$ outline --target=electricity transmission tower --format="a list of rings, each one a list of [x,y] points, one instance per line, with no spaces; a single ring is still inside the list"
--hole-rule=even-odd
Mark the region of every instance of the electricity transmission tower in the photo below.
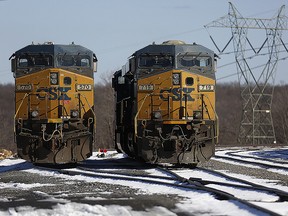
[[[233,5],[229,2],[229,14],[209,23],[205,27],[209,34],[208,28],[214,27],[225,28],[230,28],[232,35],[230,39],[221,51],[212,37],[211,35],[209,36],[221,55],[228,46],[233,40],[234,51],[239,83],[240,81],[241,95],[243,102],[243,110],[238,140],[242,144],[251,144],[255,145],[260,144],[267,144],[276,143],[275,133],[273,123],[271,111],[277,63],[279,59],[279,53],[280,47],[284,47],[285,51],[288,51],[282,39],[282,32],[287,29],[287,16],[285,16],[284,5],[280,8],[276,16],[270,19],[248,18],[244,18]],[[248,29],[261,30],[265,30],[264,40],[260,48],[255,48],[248,38]],[[264,56],[268,57],[263,60],[263,67],[256,73],[256,68],[250,67],[252,58],[266,55]],[[247,56],[247,44],[249,49],[253,52],[253,56]],[[264,54],[264,49],[266,53]]]

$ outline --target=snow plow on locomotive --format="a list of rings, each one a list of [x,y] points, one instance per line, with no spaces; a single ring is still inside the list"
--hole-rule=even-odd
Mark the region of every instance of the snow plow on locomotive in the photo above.
[[[15,52],[10,58],[15,80],[15,138],[18,156],[30,162],[42,164],[55,164],[76,163],[85,159],[92,155],[93,139],[96,125],[95,121],[94,104],[94,73],[96,69],[97,58],[92,51],[79,45],[72,44],[68,45],[57,45],[50,42],[49,43],[34,45],[29,45]]]
[[[156,164],[166,163],[196,165],[200,162],[209,160],[215,154],[215,145],[218,141],[218,120],[215,108],[215,83],[216,61],[214,52],[201,45],[193,44],[187,44],[181,41],[168,41],[158,45],[154,44],[145,47],[135,52],[130,58],[125,66],[120,70],[114,73],[112,84],[115,91],[116,111],[115,146],[117,150],[127,153],[129,156],[141,159],[147,162]]]

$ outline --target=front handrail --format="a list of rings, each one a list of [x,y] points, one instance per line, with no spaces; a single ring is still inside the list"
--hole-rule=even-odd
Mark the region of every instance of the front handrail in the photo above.
[[[146,101],[147,97],[151,95],[151,92],[150,94],[146,94],[146,95],[143,100],[141,105],[136,114],[134,118],[134,129],[135,139],[134,139],[136,143],[136,137],[138,137],[137,128],[137,119],[140,112],[143,106],[145,101]]]
[[[20,108],[21,108],[24,101],[26,97],[27,97],[31,94],[25,93],[22,99],[21,98],[21,102],[19,106],[18,107],[18,108],[15,113],[14,118],[14,136],[16,133],[16,118],[20,110]]]
[[[146,94],[144,98],[142,98],[139,102],[142,100],[143,100],[134,118],[134,128],[135,140],[137,136],[138,138],[137,127],[137,119],[140,112],[147,98],[151,96],[160,96],[160,94],[156,94],[150,93],[151,94]],[[169,115],[170,117],[170,110],[168,110]],[[170,109],[170,107],[167,108]],[[169,105],[169,100],[168,103]]]
[[[208,115],[209,119],[211,120],[208,107],[207,106],[205,101],[209,101],[208,102],[210,108],[211,107],[213,114],[214,112],[215,120],[216,124],[214,125],[216,126],[215,133],[215,137],[217,140],[218,143],[219,127],[219,123],[218,119],[219,119],[215,109],[210,99],[207,95],[203,94],[192,94],[192,96],[195,96],[199,98],[201,95],[202,97],[202,102],[204,105],[203,107]],[[146,94],[145,97],[138,101],[139,104],[140,100],[142,102],[134,118],[134,125],[135,140],[137,136],[138,138],[137,127],[137,119],[142,108],[148,97],[153,96],[158,96],[161,94],[157,94],[149,93],[150,94]],[[185,116],[187,116],[187,103],[185,100]],[[169,117],[171,111],[169,107],[168,111]],[[188,97],[185,97],[186,101],[187,100],[186,98]],[[205,97],[205,100],[204,99]],[[169,105],[169,102],[168,103]]]
[[[15,113],[14,118],[14,120],[16,120],[16,116],[17,116],[22,105],[26,97],[27,97],[31,94],[25,93],[24,97],[21,99],[21,102],[18,108]]]
[[[217,113],[212,104],[208,96],[207,95],[203,95],[208,99],[208,101],[214,113],[215,117],[215,124],[216,122],[215,126],[216,126],[215,134],[214,138],[216,138],[216,142],[218,143],[219,137],[219,119]],[[205,107],[208,113],[208,108],[207,110],[206,105]],[[204,105],[205,103],[205,102],[203,99]]]
[[[216,114],[217,116],[216,111],[213,106],[208,96],[204,94],[201,94],[201,96],[205,96],[203,97],[207,98],[208,101],[212,110],[213,110],[215,117],[216,119]],[[202,99],[202,101],[205,106],[204,106],[208,115],[208,116],[210,120],[210,116],[209,111],[206,104],[204,99]]]
[[[90,104],[87,98],[84,94],[79,93],[80,96],[84,98],[88,105],[88,106],[90,109],[93,115],[94,119],[93,126],[94,124],[94,131],[93,132],[95,136],[96,132],[96,114],[93,109],[93,108]],[[81,100],[81,98],[79,98],[80,102],[83,104]]]

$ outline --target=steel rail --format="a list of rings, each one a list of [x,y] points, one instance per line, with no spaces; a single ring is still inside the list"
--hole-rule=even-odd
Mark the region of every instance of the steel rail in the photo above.
[[[172,171],[167,169],[160,168],[158,169],[165,170],[170,174],[178,179],[179,179],[180,182],[186,183],[190,185],[194,185],[199,187],[200,190],[203,190],[209,192],[222,196],[227,200],[233,200],[241,203],[250,207],[258,210],[269,215],[274,215],[272,216],[281,215],[277,213],[265,208],[259,206],[242,199],[238,198],[231,194],[220,190],[211,188],[201,184],[198,179],[196,182],[193,178],[188,179],[180,176]]]
[[[62,169],[44,168],[46,169],[63,174],[68,175],[81,175],[89,177],[107,179],[111,179],[127,181],[135,181],[150,184],[164,185],[165,186],[183,189],[195,190],[200,191],[204,191],[212,194],[217,200],[237,201],[233,204],[237,205],[240,204],[245,205],[253,209],[260,211],[261,213],[265,213],[272,216],[280,216],[280,214],[274,212],[268,209],[259,206],[242,199],[240,199],[229,193],[216,189],[208,187],[196,181],[194,181],[184,178],[173,172],[167,169],[161,168],[157,168],[168,173],[172,176],[174,176],[173,183],[169,182],[162,181],[149,179],[143,179],[143,177],[139,177],[123,176],[119,175],[115,176],[111,175],[104,175],[100,173],[96,173],[93,170],[93,173],[89,173],[81,171],[73,170]],[[179,183],[174,183],[178,181]]]
[[[263,167],[266,168],[278,169],[285,170],[287,172],[288,172],[288,168],[286,167],[284,167],[279,165],[275,165],[263,163],[252,161],[243,160],[238,158],[235,158],[227,156],[219,156],[215,155],[217,156],[213,156],[213,158],[223,159],[225,160],[229,160],[242,163],[245,164],[250,164]]]
[[[226,179],[229,179],[233,181],[243,183],[250,186],[248,186],[235,184],[217,182],[206,180],[201,180],[200,182],[204,184],[216,184],[226,186],[231,186],[243,188],[248,189],[252,189],[264,191],[275,194],[280,197],[279,198],[278,202],[287,201],[288,201],[288,192],[277,189],[264,186],[258,184],[239,178],[228,175],[219,171],[209,169],[205,168],[197,167],[197,169],[203,171],[213,174],[217,175]]]
[[[258,160],[266,161],[274,163],[283,164],[288,164],[288,162],[287,161],[273,160],[275,159],[265,158],[257,157],[245,155],[239,155],[235,153],[241,152],[243,151],[237,151],[235,152],[228,152],[225,154],[235,157],[239,157]]]

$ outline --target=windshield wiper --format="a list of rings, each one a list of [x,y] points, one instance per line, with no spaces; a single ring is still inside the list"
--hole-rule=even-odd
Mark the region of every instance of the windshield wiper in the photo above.
[[[194,58],[194,59],[198,60],[196,59],[203,53],[201,52]]]

